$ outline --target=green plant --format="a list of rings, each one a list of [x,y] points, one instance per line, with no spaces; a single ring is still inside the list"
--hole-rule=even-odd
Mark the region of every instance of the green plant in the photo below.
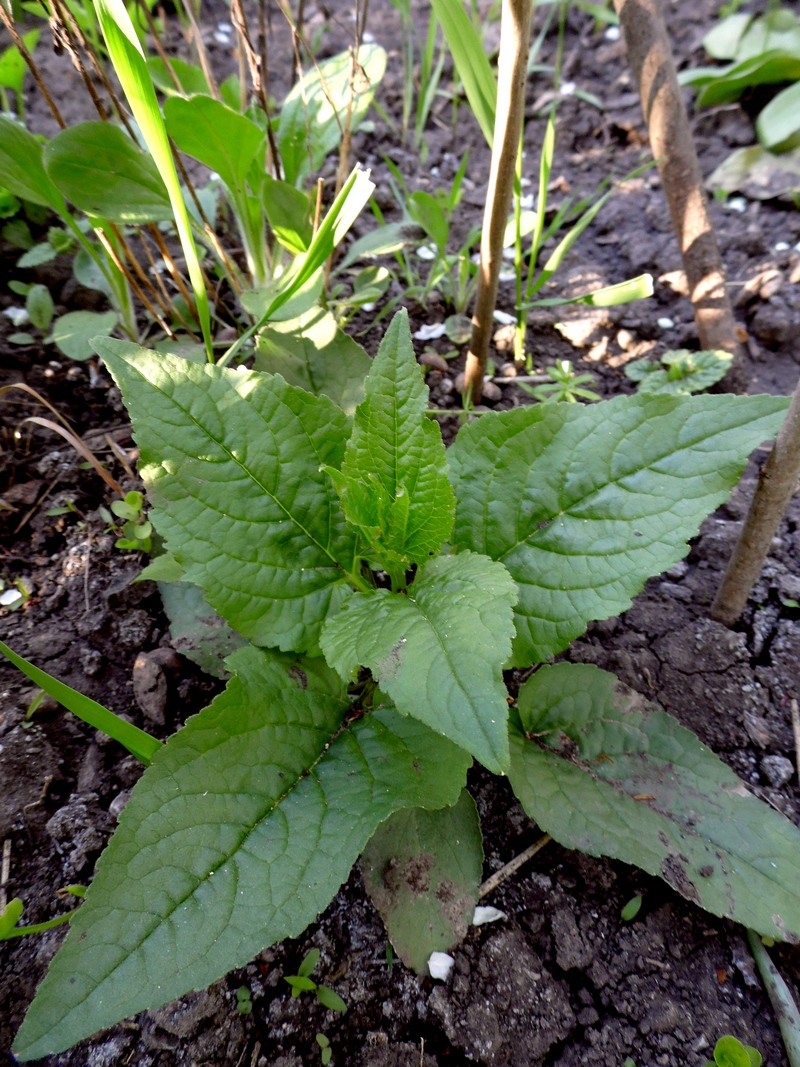
[[[557,402],[562,401],[574,403],[580,398],[593,402],[600,400],[600,396],[593,390],[585,387],[587,383],[593,383],[593,377],[590,373],[576,374],[572,362],[568,360],[559,360],[552,366],[545,369],[552,382],[532,386],[522,381],[518,385],[530,395],[543,402]]]
[[[736,1038],[730,1035],[722,1036],[716,1043],[713,1052],[714,1060],[706,1060],[706,1067],[760,1067],[764,1060],[758,1050],[752,1046],[743,1044]]]
[[[8,114],[12,112],[8,95],[8,89],[15,93],[16,112],[21,121],[25,120],[25,102],[23,90],[24,79],[28,69],[20,52],[16,46],[12,45],[0,53],[0,109]],[[25,48],[32,54],[35,50],[41,34],[41,30],[35,29],[23,35],[22,40]]]
[[[110,506],[112,514],[125,521],[121,531],[122,536],[115,542],[115,548],[131,551],[140,551],[148,553],[152,550],[152,524],[147,520],[144,508],[144,498],[142,493],[135,491],[129,491],[122,500],[113,500]],[[107,520],[112,520],[110,514]]]
[[[621,911],[621,918],[627,922],[632,921],[638,914],[641,908],[643,897],[640,895],[636,895],[625,905]]]
[[[437,424],[426,416],[427,395],[403,312],[389,326],[352,421],[329,397],[287,384],[281,375],[198,364],[107,338],[96,345],[123,392],[135,430],[154,524],[171,556],[163,573],[194,587],[246,642],[226,660],[230,679],[223,694],[155,751],[98,866],[96,877],[16,1039],[21,1060],[60,1050],[122,1017],[205,985],[278,939],[298,935],[329,901],[373,836],[419,808],[408,848],[446,841],[458,849],[462,871],[479,871],[480,832],[448,837],[472,759],[506,775],[527,814],[562,845],[634,863],[706,908],[780,940],[800,938],[800,830],[748,792],[731,771],[676,721],[593,666],[567,663],[538,666],[510,707],[502,670],[547,663],[593,620],[624,611],[646,579],[680,560],[704,516],[725,500],[752,449],[777,430],[788,402],[780,397],[638,395],[592,405],[543,403],[491,414],[462,427],[447,457]],[[2,647],[41,688],[51,691],[54,681]],[[477,829],[475,806],[463,801],[458,817]],[[392,937],[400,956],[410,948],[403,934]]]
[[[284,979],[291,987],[293,998],[297,998],[303,992],[313,992],[317,1000],[325,1007],[336,1012],[345,1012],[347,1007],[344,1001],[330,988],[316,982],[310,977],[319,962],[320,954],[319,949],[312,949],[306,955],[300,965],[296,975],[285,975]]]
[[[648,359],[635,360],[625,365],[624,370],[627,377],[636,383],[639,392],[679,395],[701,392],[722,379],[728,371],[733,361],[732,355],[724,350],[695,352],[685,349],[665,352],[660,358],[660,365]]]
[[[730,61],[725,66],[696,68],[682,72],[680,78],[682,84],[694,86],[698,91],[698,106],[713,106],[737,100],[749,89],[761,85],[792,83],[779,91],[761,111],[756,122],[756,131],[761,145],[769,151],[782,152],[800,145],[800,17],[788,7],[773,7],[761,16],[739,11],[729,14],[706,34],[702,43],[713,59]]]
[[[324,1067],[332,1061],[332,1050],[330,1046],[330,1042],[326,1035],[322,1033],[317,1033],[315,1036],[315,1040],[320,1049],[320,1053],[321,1061]]]

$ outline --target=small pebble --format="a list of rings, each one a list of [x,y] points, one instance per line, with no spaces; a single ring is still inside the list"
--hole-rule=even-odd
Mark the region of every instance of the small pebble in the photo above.
[[[774,245],[774,250],[777,252],[781,252],[788,251],[790,248],[789,242],[781,241]]]
[[[419,258],[426,261],[433,261],[436,257],[436,251],[428,246],[423,245],[418,248],[416,253]]]
[[[478,926],[508,918],[506,913],[492,906],[477,906],[473,914],[472,925]]]
[[[794,766],[791,760],[783,756],[777,755],[769,755],[762,758],[761,763],[761,772],[773,788],[780,788],[789,782],[794,773]]]
[[[419,358],[419,363],[425,366],[444,372],[446,372],[448,368],[447,362],[437,353],[430,351],[425,351]]]
[[[505,378],[515,378],[517,375],[517,370],[515,364],[511,362],[502,365],[500,369],[500,375]]]
[[[740,213],[746,212],[747,206],[747,200],[743,197],[735,197],[728,200],[725,206],[728,210]]]
[[[631,332],[626,329],[622,329],[617,333],[616,342],[621,349],[626,350],[634,344],[635,340]]]
[[[484,400],[490,403],[495,403],[502,399],[503,394],[501,388],[491,380],[486,380],[483,385],[482,394]]]
[[[446,981],[450,974],[454,965],[455,961],[453,957],[446,953],[440,952],[433,952],[429,958],[428,962],[428,966],[431,977],[442,981]]]
[[[619,26],[613,25],[607,28],[604,34],[605,39],[612,42],[618,41],[621,36],[621,30]]]
[[[657,320],[657,324],[661,329],[668,330],[674,328],[674,320],[668,317],[662,317]]]
[[[446,331],[446,327],[444,323],[433,323],[421,326],[413,335],[415,339],[423,341],[433,340],[443,337]]]
[[[515,317],[512,315],[500,310],[495,310],[493,314],[494,320],[504,325],[511,325],[515,323]]]
[[[520,197],[520,207],[524,210],[532,210],[534,206],[534,194],[530,193]],[[522,179],[523,184],[526,179]]]

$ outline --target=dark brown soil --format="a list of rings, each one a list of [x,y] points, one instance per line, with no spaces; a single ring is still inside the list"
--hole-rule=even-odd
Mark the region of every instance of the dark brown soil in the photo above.
[[[48,1063],[72,1067],[229,1065],[292,1067],[319,1062],[318,1031],[330,1037],[335,1063],[372,1067],[484,1064],[620,1067],[629,1055],[639,1067],[700,1067],[719,1036],[728,1032],[760,1048],[770,1066],[786,1064],[778,1030],[740,928],[707,915],[632,867],[583,857],[551,844],[486,900],[508,915],[498,923],[471,929],[447,984],[420,979],[387,957],[386,935],[356,872],[304,937],[275,946],[209,989],[124,1023]],[[759,451],[730,502],[706,522],[686,561],[651,582],[624,617],[595,624],[566,654],[573,661],[596,663],[671,711],[726,760],[756,793],[800,824],[798,774],[784,782],[781,758],[795,760],[788,705],[800,688],[800,612],[784,603],[800,600],[800,500],[795,498],[739,630],[732,632],[706,620],[706,612],[742,519],[764,451]],[[153,583],[130,584],[142,559],[117,551],[96,509],[110,497],[103,483],[50,431],[20,421],[45,410],[28,395],[14,390],[3,398],[0,495],[14,510],[0,510],[2,577],[28,581],[32,598],[16,613],[0,610],[0,638],[53,674],[164,738],[221,687],[182,658],[169,677],[165,723],[151,720],[134,701],[132,671],[138,653],[169,647],[168,625]],[[56,895],[65,884],[87,881],[141,768],[124,750],[53,706],[23,722],[32,689],[17,672],[0,664],[0,841],[12,842],[8,895],[22,897],[28,922],[43,921],[71,906]],[[657,177],[653,170],[623,186],[573,251],[559,280],[562,289],[599,277],[610,283],[649,269],[657,279],[654,300],[571,317],[562,333],[544,313],[528,335],[536,367],[567,357],[593,373],[604,397],[631,389],[621,370],[630,358],[697,343],[690,305],[664,277],[682,266]],[[738,214],[715,203],[713,213],[741,323],[749,333],[753,392],[790,393],[800,367],[800,212],[770,201]],[[569,17],[566,77],[605,102],[603,112],[572,96],[560,105],[553,200],[590,191],[609,173],[619,179],[649,158],[646,135],[621,47],[596,31],[590,17],[575,10]],[[120,396],[104,371],[53,357],[53,348],[20,349],[5,340],[14,327],[3,317],[0,321],[0,385],[25,381],[67,417],[128,488],[136,487],[109,450],[104,433],[128,450],[133,446]],[[447,105],[428,124],[426,165],[401,148],[383,122],[356,138],[355,154],[372,169],[387,220],[397,219],[382,154],[395,160],[412,189],[447,185],[468,147],[470,184],[453,225],[461,234],[480,221],[489,160],[479,132],[462,106],[454,136]],[[0,943],[0,1054],[5,1064],[14,1033],[64,932]],[[475,770],[470,781],[484,825],[487,876],[540,836],[503,781]],[[61,310],[97,306],[97,294],[76,286],[66,257],[33,272],[15,268],[18,251],[0,243],[0,306],[19,302],[6,288],[9,278],[45,281]],[[703,169],[708,174],[733,148],[754,140],[751,120],[736,106],[699,113],[694,127]],[[402,85],[398,18],[389,3],[372,0],[368,29],[390,50],[390,65],[378,98],[391,116],[400,112]],[[349,1005],[339,1017],[304,996],[293,1000],[284,981],[312,945],[322,950],[318,973]],[[714,3],[671,4],[670,22],[679,65],[701,60],[700,41],[714,14]],[[69,120],[92,117],[64,58],[48,57],[43,65]],[[455,410],[458,361],[427,374],[434,405]],[[334,5],[321,54],[333,53],[347,43],[352,26],[344,3]],[[274,13],[274,96],[289,86],[288,38]],[[543,119],[530,120],[525,175],[535,184]],[[800,990],[800,949],[774,951],[784,975]],[[31,126],[50,136],[56,130],[41,100],[29,93]],[[450,312],[437,293],[426,308],[411,307],[415,328]],[[352,325],[373,352],[383,331],[362,314]],[[529,402],[511,382],[500,384],[496,409]],[[622,906],[640,892],[644,905],[633,923],[621,921]],[[245,985],[252,995],[252,1013],[238,1013],[235,991]],[[226,50],[212,44],[214,60],[225,75],[235,68]],[[208,34],[228,12],[221,3],[206,9]],[[545,75],[530,79],[530,106],[549,86]],[[325,25],[325,15],[308,3],[311,27]],[[46,512],[69,501],[75,510],[55,517]],[[444,339],[428,345],[443,355],[452,346]],[[458,420],[443,416],[443,429],[452,436]],[[541,59],[552,59],[553,41],[547,41]]]

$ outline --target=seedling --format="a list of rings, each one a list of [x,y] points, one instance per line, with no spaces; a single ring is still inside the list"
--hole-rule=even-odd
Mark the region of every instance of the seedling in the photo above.
[[[137,491],[131,491],[126,494],[124,500],[116,500],[111,503],[111,511],[118,517],[124,520],[122,535],[115,543],[115,547],[122,550],[150,552],[152,548],[152,524],[145,518],[143,494]]]
[[[717,1042],[714,1049],[714,1060],[706,1060],[705,1067],[761,1067],[763,1059],[760,1053],[755,1047],[743,1044],[737,1038],[727,1035],[720,1038]]]
[[[632,898],[623,908],[621,912],[621,917],[624,921],[629,922],[636,918],[641,908],[643,898],[640,894]]]
[[[322,1033],[317,1033],[315,1036],[315,1040],[320,1049],[321,1061],[323,1065],[328,1065],[332,1059],[332,1050],[330,1046],[330,1042],[326,1035]]]
[[[69,922],[76,912],[72,911],[42,923],[25,926],[18,925],[24,910],[23,901],[19,898],[12,898],[0,913],[0,941],[7,940],[18,937],[41,933]],[[85,886],[77,885],[69,885],[58,891],[59,898],[68,895],[83,898],[87,891]]]
[[[579,398],[594,402],[602,399],[594,390],[586,388],[586,383],[593,383],[594,379],[590,373],[576,374],[572,362],[566,359],[557,361],[555,365],[545,369],[552,382],[534,386],[522,381],[517,384],[524,391],[542,402],[561,402],[576,403]]]
[[[237,1010],[240,1014],[249,1015],[252,1011],[252,998],[250,988],[243,986],[236,989]]]
[[[319,961],[320,953],[319,949],[311,949],[303,960],[296,975],[284,976],[284,980],[291,986],[293,998],[297,998],[302,992],[313,992],[320,1003],[325,1007],[336,1012],[345,1012],[347,1007],[344,1001],[329,987],[316,983],[310,976]]]
[[[694,352],[684,349],[665,352],[660,358],[661,365],[646,359],[636,360],[625,365],[625,374],[629,379],[638,383],[638,391],[643,392],[679,395],[701,392],[722,379],[730,368],[734,357],[724,350]]]

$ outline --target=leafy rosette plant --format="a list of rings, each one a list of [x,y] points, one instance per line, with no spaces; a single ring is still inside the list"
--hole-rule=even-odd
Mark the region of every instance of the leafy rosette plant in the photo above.
[[[133,422],[154,525],[171,555],[168,572],[201,589],[208,604],[247,642],[228,657],[228,688],[153,754],[17,1037],[16,1054],[26,1060],[57,1052],[122,1018],[208,984],[279,939],[299,935],[332,898],[361,853],[399,955],[423,971],[428,952],[449,947],[465,933],[482,865],[477,813],[463,786],[473,759],[508,779],[528,814],[562,845],[635,863],[703,907],[777,939],[800,939],[800,831],[750,793],[729,769],[675,720],[591,665],[546,664],[592,621],[626,610],[646,579],[680,560],[703,518],[727,497],[752,449],[777,431],[788,401],[774,396],[631,396],[592,405],[546,404],[487,414],[463,427],[448,455],[427,409],[427,391],[413,352],[406,314],[400,312],[387,331],[352,420],[331,398],[287,383],[282,375],[197,364],[106,338],[96,344],[124,395]],[[430,886],[457,883],[456,922],[440,923],[443,893],[412,894],[385,881],[392,849],[433,856]],[[540,664],[510,706],[503,670]]]

